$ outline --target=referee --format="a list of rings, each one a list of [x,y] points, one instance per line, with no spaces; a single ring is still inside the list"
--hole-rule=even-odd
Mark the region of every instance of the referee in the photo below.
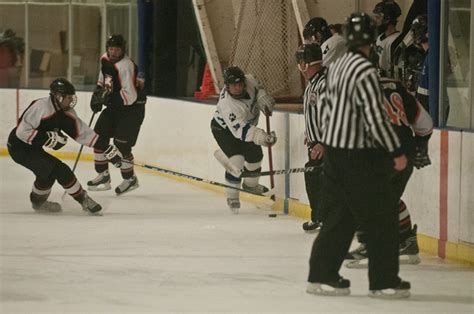
[[[326,97],[330,112],[328,124],[321,141],[325,145],[322,207],[328,209],[321,218],[323,223],[321,230],[312,247],[307,292],[326,295],[349,295],[350,281],[341,277],[339,271],[352,240],[356,225],[364,226],[368,232],[369,282],[369,296],[383,298],[401,298],[409,296],[410,283],[401,280],[398,276],[399,268],[398,209],[397,198],[391,190],[389,181],[392,170],[401,171],[406,167],[407,159],[401,152],[400,141],[391,126],[383,105],[383,95],[376,69],[368,59],[370,47],[376,36],[375,25],[371,18],[364,13],[353,13],[347,20],[345,32],[348,48],[348,52],[328,67]]]
[[[319,205],[321,196],[318,194],[321,190],[322,160],[324,152],[324,148],[321,143],[321,138],[324,126],[324,117],[327,116],[324,98],[325,97],[326,81],[325,69],[322,65],[323,56],[321,48],[318,43],[313,43],[301,45],[296,52],[296,59],[299,71],[308,82],[304,94],[305,139],[308,151],[308,161],[304,167],[315,167],[316,170],[311,172],[305,172],[305,184],[311,210],[311,219],[303,224],[302,228],[307,233],[314,233],[319,229],[320,225],[319,212],[320,212]]]

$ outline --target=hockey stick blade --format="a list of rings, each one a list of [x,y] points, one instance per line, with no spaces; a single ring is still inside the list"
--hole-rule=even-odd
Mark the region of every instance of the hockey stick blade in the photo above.
[[[122,160],[122,162],[130,163],[136,166],[149,169],[168,174],[173,175],[180,177],[213,185],[232,189],[251,194],[264,197],[270,197],[275,194],[273,189],[272,189],[264,193],[260,193],[245,189],[241,188],[210,180],[194,176],[163,168],[146,164],[137,163],[133,162],[130,162],[126,160]]]

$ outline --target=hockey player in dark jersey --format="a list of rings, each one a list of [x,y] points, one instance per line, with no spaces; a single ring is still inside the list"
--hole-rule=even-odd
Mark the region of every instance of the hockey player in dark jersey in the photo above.
[[[408,163],[406,168],[402,171],[394,173],[390,181],[390,183],[396,195],[399,199],[399,211],[400,263],[417,264],[421,261],[418,256],[419,250],[417,242],[416,229],[416,225],[412,226],[409,212],[406,205],[401,198],[415,167],[419,169],[431,164],[428,154],[428,142],[432,133],[433,125],[432,119],[428,113],[412,94],[410,94],[400,81],[385,78],[381,78],[381,83],[384,93],[384,105],[393,127],[401,141],[403,150],[408,158]],[[346,259],[350,259],[346,266],[350,268],[355,268],[367,266],[362,260],[367,259],[366,238],[366,233],[363,231],[357,231],[357,237],[361,245],[354,250],[348,253]]]
[[[106,45],[107,52],[100,57],[101,68],[96,88],[91,99],[91,110],[96,113],[101,111],[103,106],[107,107],[101,113],[94,129],[96,133],[100,135],[101,146],[105,146],[112,139],[123,157],[120,168],[123,181],[114,189],[117,195],[130,191],[138,187],[138,180],[134,172],[132,148],[136,143],[137,139],[145,113],[146,96],[137,79],[138,72],[136,64],[126,55],[126,42],[121,35],[111,35],[108,39]],[[103,150],[97,148],[94,150],[95,156],[95,169],[99,176],[87,183],[89,191],[110,190],[111,184],[108,163]]]
[[[102,207],[91,198],[82,187],[69,167],[58,159],[45,151],[43,147],[57,150],[63,147],[67,141],[67,137],[64,133],[79,143],[91,147],[98,147],[99,143],[97,134],[78,117],[73,108],[76,102],[75,90],[73,85],[65,79],[60,78],[53,81],[50,86],[50,96],[33,101],[30,105],[22,114],[17,126],[10,133],[7,146],[12,159],[17,163],[31,170],[36,176],[30,196],[33,209],[38,212],[59,212],[63,209],[59,203],[47,201],[53,185],[56,180],[82,206],[83,210],[95,215],[102,215]],[[120,160],[115,147],[111,145],[101,147],[115,163]]]

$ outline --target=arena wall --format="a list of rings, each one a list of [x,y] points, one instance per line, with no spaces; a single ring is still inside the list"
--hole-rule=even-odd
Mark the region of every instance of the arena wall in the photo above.
[[[411,213],[412,221],[418,225],[420,248],[425,251],[446,258],[474,264],[474,173],[474,133],[456,130],[435,130],[430,143],[431,166],[415,171],[403,197]],[[224,170],[213,157],[213,153],[217,146],[211,134],[209,126],[215,107],[211,105],[181,100],[149,97],[146,109],[146,115],[134,154],[137,162],[148,164],[219,182],[224,182]],[[302,114],[282,112],[275,112],[271,119],[271,126],[278,136],[278,142],[273,148],[273,159],[274,169],[285,169],[287,155],[290,168],[302,167],[306,161],[306,152],[303,141],[304,120]],[[47,90],[26,90],[0,89],[1,126],[0,133],[0,146],[2,155],[7,155],[6,145],[8,134],[15,124],[16,118],[34,99],[47,96]],[[290,175],[289,186],[289,197],[286,202],[289,213],[305,219],[309,217],[309,208],[302,174]],[[89,108],[90,93],[78,92],[77,114],[88,123],[92,114]],[[283,210],[285,195],[285,176],[275,176],[277,202],[273,206],[275,210]],[[61,157],[74,159],[80,146],[71,140],[61,151]],[[81,160],[92,160],[92,149],[85,148]],[[265,148],[265,157],[262,169],[268,169],[268,160]],[[262,183],[269,186],[269,177],[262,177]],[[260,127],[265,128],[265,119],[261,118]],[[289,138],[288,152],[286,142]]]

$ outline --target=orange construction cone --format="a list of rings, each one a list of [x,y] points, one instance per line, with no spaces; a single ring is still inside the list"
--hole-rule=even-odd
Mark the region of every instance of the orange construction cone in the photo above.
[[[211,73],[208,64],[206,63],[201,86],[200,91],[196,91],[194,95],[196,99],[203,100],[207,99],[210,95],[217,95],[214,85]]]

